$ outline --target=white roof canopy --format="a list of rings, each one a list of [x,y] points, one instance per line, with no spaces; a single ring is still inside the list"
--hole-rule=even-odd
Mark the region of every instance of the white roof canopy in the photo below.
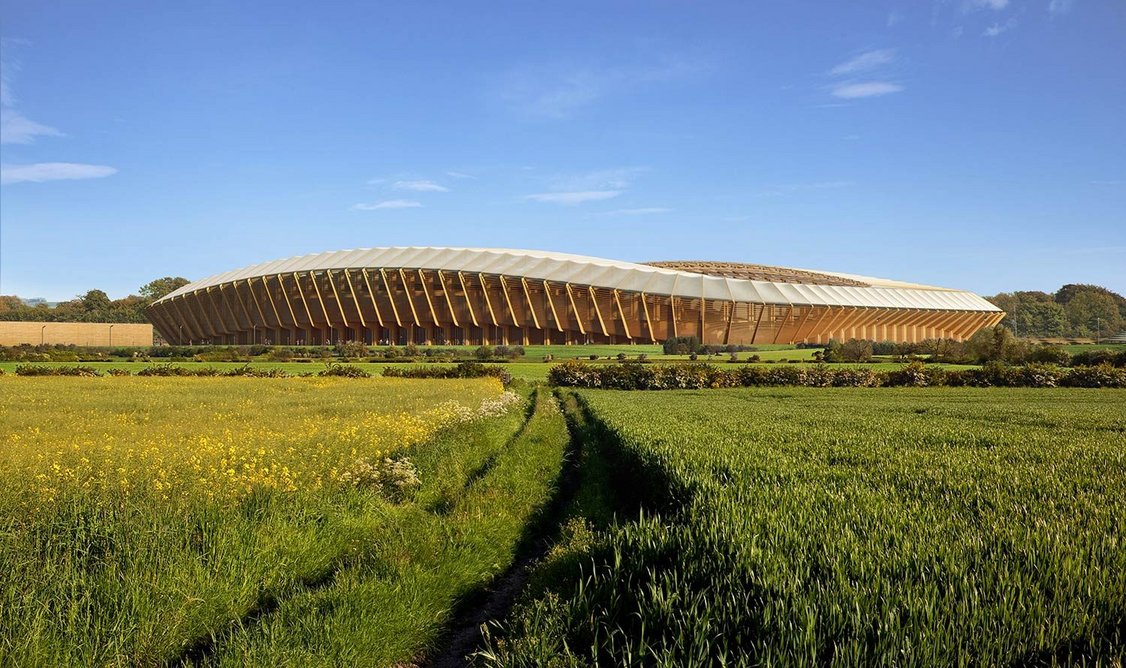
[[[844,306],[999,312],[999,308],[971,292],[830,272],[818,272],[863,281],[872,287],[828,286],[718,277],[671,269],[591,257],[542,251],[499,249],[413,247],[391,247],[324,252],[261,263],[215,275],[188,284],[162,298],[159,302],[210,287],[256,277],[313,270],[375,268],[443,270],[513,276],[659,295],[761,303],[826,306]]]

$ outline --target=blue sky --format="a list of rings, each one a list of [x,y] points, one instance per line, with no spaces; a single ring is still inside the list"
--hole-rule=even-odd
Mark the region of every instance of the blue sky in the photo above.
[[[9,2],[0,6],[3,47],[3,183],[0,187],[0,293],[63,299],[97,286],[117,298],[164,274],[196,278],[266,260],[324,250],[391,245],[490,246],[555,250],[629,260],[716,259],[842,271],[969,289],[985,294],[1017,289],[1053,290],[1065,282],[1098,283],[1126,293],[1126,2],[1115,0],[948,0],[932,2],[681,2],[451,3]]]

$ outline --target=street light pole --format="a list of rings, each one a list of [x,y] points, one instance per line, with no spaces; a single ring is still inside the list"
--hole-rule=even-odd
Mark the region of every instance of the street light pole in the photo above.
[[[112,348],[112,329],[114,325],[110,323],[109,327],[108,336],[108,346]]]
[[[1097,316],[1096,319],[1097,323],[1096,344],[1100,343],[1101,335],[1101,316]]]
[[[41,345],[45,345],[45,329],[47,325],[43,324],[41,328]]]

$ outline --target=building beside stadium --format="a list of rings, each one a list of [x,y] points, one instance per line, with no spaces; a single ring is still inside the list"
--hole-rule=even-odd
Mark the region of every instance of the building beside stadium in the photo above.
[[[981,328],[997,324],[1005,314],[994,305],[970,292],[846,274],[726,262],[674,261],[640,264],[551,252],[499,249],[409,247],[347,250],[308,255],[248,266],[190,283],[151,304],[146,314],[163,337],[173,343],[324,345],[356,340],[372,344],[508,344],[657,343],[676,336],[694,336],[709,344],[758,344],[812,342],[854,338],[914,342],[929,338],[965,339]]]

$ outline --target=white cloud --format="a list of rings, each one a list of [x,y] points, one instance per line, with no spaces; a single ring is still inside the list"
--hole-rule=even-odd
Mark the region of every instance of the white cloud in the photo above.
[[[862,98],[880,96],[899,92],[903,90],[902,86],[894,83],[878,81],[870,82],[846,83],[836,85],[832,90],[832,95],[839,98],[848,99]]]
[[[554,65],[516,68],[507,72],[499,86],[499,97],[503,104],[523,116],[552,120],[565,120],[605,96],[654,84],[687,79],[704,69],[698,62],[678,57],[671,57],[655,63],[637,66],[589,66],[581,67]]]
[[[12,73],[19,70],[19,64],[2,51],[11,49],[13,44],[18,43],[3,39],[0,43],[0,144],[30,144],[39,136],[63,136],[62,132],[52,127],[30,120],[16,109],[16,100],[12,91],[10,79]]]
[[[117,173],[118,169],[108,166],[73,163],[36,163],[32,164],[12,164],[0,165],[0,183],[7,184],[25,182],[43,182],[60,180],[88,179],[105,177]]]
[[[38,123],[27,118],[11,107],[3,106],[0,110],[0,144],[30,144],[39,136],[63,136],[62,132],[52,127]]]
[[[587,191],[553,192],[533,194],[525,196],[525,200],[571,206],[593,201],[601,201],[614,198],[622,194],[622,190],[585,190]]]
[[[392,188],[399,190],[404,190],[420,192],[448,192],[449,189],[430,180],[421,179],[419,180],[403,180],[397,181],[392,184]]]
[[[963,5],[964,11],[970,11],[984,9],[988,9],[996,11],[1000,11],[1008,6],[1010,0],[969,0]]]
[[[387,200],[374,203],[357,203],[352,206],[350,210],[366,211],[392,209],[419,208],[423,206],[420,202],[411,200]]]
[[[446,175],[452,178],[459,179],[475,179],[476,177],[472,175],[466,173],[455,171],[447,171]]]
[[[1016,23],[1015,19],[1011,19],[1002,24],[1000,23],[996,23],[983,31],[982,36],[993,38],[1015,27]]]
[[[839,64],[830,70],[830,74],[836,76],[848,75],[871,70],[894,61],[896,52],[892,49],[882,49],[880,50],[871,50],[860,54],[849,60]]]
[[[568,191],[601,190],[622,190],[628,188],[636,175],[648,171],[649,167],[625,167],[595,170],[582,173],[564,175],[555,177],[551,183],[551,190]]]
[[[642,208],[633,208],[621,209],[604,212],[599,215],[612,216],[629,216],[648,215],[669,213],[673,209],[662,207],[644,207]]]
[[[1074,4],[1074,0],[1051,0],[1048,6],[1049,13],[1054,14],[1065,14],[1070,12]]]

